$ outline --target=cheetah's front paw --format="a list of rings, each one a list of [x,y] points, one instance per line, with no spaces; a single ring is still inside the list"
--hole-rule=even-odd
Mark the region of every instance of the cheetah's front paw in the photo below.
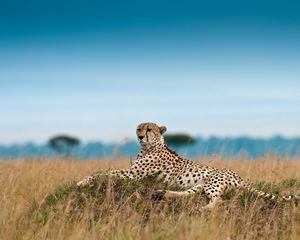
[[[86,177],[82,180],[78,182],[77,181],[77,186],[81,187],[85,186],[89,184],[93,181],[94,177],[92,176],[88,176]]]

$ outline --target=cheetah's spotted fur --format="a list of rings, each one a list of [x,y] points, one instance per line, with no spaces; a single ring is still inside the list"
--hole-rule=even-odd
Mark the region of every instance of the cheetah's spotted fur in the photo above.
[[[295,195],[285,196],[276,195],[271,193],[266,193],[262,191],[252,188],[250,184],[245,181],[234,172],[227,169],[218,169],[210,166],[206,166],[183,158],[179,156],[174,152],[168,148],[164,141],[162,134],[166,131],[166,127],[160,127],[154,123],[143,123],[137,126],[136,133],[142,148],[137,157],[133,165],[129,169],[114,170],[110,172],[110,175],[138,180],[139,180],[147,176],[156,175],[169,185],[178,186],[186,190],[180,191],[160,191],[165,193],[165,197],[176,196],[185,196],[200,191],[204,191],[210,202],[203,208],[212,208],[220,198],[226,189],[230,187],[237,188],[242,188],[255,193],[261,196],[272,199],[278,198],[284,200],[290,200],[294,197],[299,200],[300,196]],[[76,184],[80,186],[87,184],[96,177],[96,175],[87,177]]]

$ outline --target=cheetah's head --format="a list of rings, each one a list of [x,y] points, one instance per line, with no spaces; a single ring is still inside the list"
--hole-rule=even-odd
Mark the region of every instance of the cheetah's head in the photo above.
[[[158,144],[163,144],[164,142],[164,140],[162,134],[166,132],[167,128],[164,126],[159,127],[157,124],[153,123],[142,123],[137,126],[137,128],[136,132],[140,145],[141,143],[141,146],[146,148],[150,148]]]

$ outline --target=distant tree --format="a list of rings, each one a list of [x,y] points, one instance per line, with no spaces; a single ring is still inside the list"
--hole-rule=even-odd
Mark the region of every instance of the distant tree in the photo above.
[[[72,149],[76,146],[80,144],[80,140],[74,137],[69,136],[65,135],[59,135],[54,137],[53,137],[48,141],[48,145],[58,153],[61,154],[68,156],[71,154]]]
[[[178,147],[182,145],[186,145],[195,143],[196,141],[193,137],[187,134],[166,134],[164,137],[166,143],[174,146]]]

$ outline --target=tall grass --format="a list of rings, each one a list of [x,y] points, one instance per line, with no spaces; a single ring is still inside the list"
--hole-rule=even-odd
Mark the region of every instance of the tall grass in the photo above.
[[[300,239],[300,205],[296,202],[287,203],[264,200],[248,193],[229,191],[225,194],[223,202],[210,212],[199,210],[206,202],[205,196],[198,194],[190,197],[163,200],[156,194],[155,189],[164,188],[164,185],[151,178],[147,179],[140,183],[132,181],[101,177],[91,186],[79,189],[75,185],[76,181],[96,171],[130,166],[130,160],[114,161],[107,159],[99,161],[84,161],[37,159],[32,160],[4,161],[0,162],[0,239]],[[206,160],[198,159],[203,163],[222,168],[229,168],[235,171],[244,178],[250,179],[258,188],[268,191],[284,193],[294,192],[300,189],[300,159],[275,159],[275,157],[266,157],[253,161],[242,159],[229,159],[215,158]]]

